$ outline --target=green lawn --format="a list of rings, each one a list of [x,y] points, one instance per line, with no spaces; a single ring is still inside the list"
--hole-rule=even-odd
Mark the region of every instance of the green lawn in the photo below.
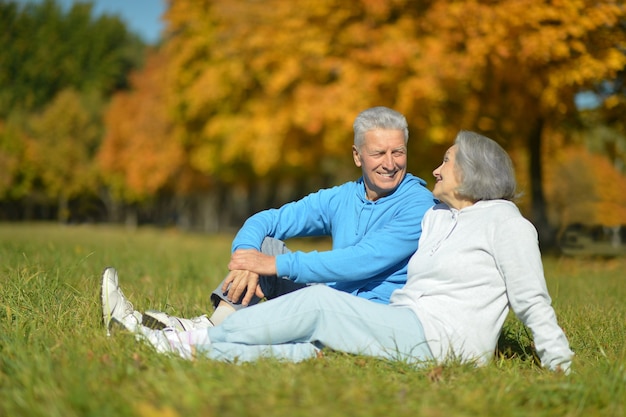
[[[492,364],[479,369],[457,364],[416,370],[404,364],[328,352],[324,358],[294,365],[265,360],[250,364],[225,364],[202,359],[191,362],[154,353],[150,347],[137,343],[131,335],[119,333],[108,339],[102,326],[99,293],[100,275],[105,265],[118,268],[122,287],[137,309],[156,308],[187,316],[207,312],[209,293],[225,274],[232,235],[215,236],[187,234],[174,230],[142,228],[135,231],[105,226],[62,226],[51,224],[0,224],[0,416],[301,416],[435,416],[624,416],[626,404],[626,259],[544,258],[547,279],[557,314],[577,356],[570,377],[541,370],[535,363],[527,330],[512,317],[507,321],[500,354]],[[327,247],[328,241],[295,241],[289,246],[306,250]]]

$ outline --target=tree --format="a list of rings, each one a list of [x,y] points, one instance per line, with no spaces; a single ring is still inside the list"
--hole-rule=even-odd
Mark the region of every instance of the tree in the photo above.
[[[19,167],[20,157],[22,150],[21,142],[18,136],[19,134],[9,127],[7,127],[5,123],[0,123],[0,164],[3,168],[0,172],[0,196],[5,196],[10,190]]]
[[[102,134],[100,117],[103,104],[112,93],[127,86],[127,72],[142,62],[145,46],[138,36],[128,31],[120,18],[106,15],[92,18],[92,5],[84,2],[75,3],[66,12],[53,0],[26,3],[14,0],[0,0],[0,41],[3,47],[0,53],[0,159],[4,165],[0,190],[0,201],[14,213],[31,212],[30,207],[49,204],[48,198],[61,198],[55,203],[64,205],[58,212],[63,220],[68,214],[67,199],[86,198],[95,193],[94,174],[89,172],[88,178],[67,176],[69,170],[75,167],[80,174],[82,166],[70,167],[60,154],[82,162],[84,157],[93,158]],[[76,126],[86,127],[90,131],[76,132]],[[62,106],[67,104],[69,112],[64,114]],[[52,162],[60,166],[49,166]]]
[[[111,194],[103,199],[109,203],[109,212],[116,212],[115,204],[122,202],[139,203],[153,198],[162,191],[173,193],[175,188],[185,189],[187,175],[183,150],[179,143],[171,139],[172,124],[168,115],[165,95],[167,79],[164,55],[154,51],[148,58],[144,67],[130,75],[131,90],[114,94],[105,117],[106,134],[98,153],[97,160],[105,182]]]
[[[550,243],[551,234],[546,215],[542,156],[558,147],[566,132],[581,126],[574,98],[579,92],[603,85],[603,80],[618,79],[626,66],[623,6],[611,0],[577,2],[528,0],[488,1],[328,0],[299,2],[235,0],[229,2],[176,0],[167,12],[168,34],[162,48],[163,86],[151,80],[157,70],[147,69],[133,82],[134,92],[118,97],[109,114],[109,136],[100,156],[110,180],[118,179],[126,199],[144,199],[166,186],[182,172],[187,173],[187,193],[204,192],[209,184],[219,196],[232,195],[243,189],[247,197],[266,189],[265,208],[285,184],[305,190],[331,184],[355,175],[348,167],[352,120],[360,110],[373,105],[388,105],[407,115],[413,140],[410,155],[418,173],[427,175],[460,128],[479,130],[503,143],[518,161],[529,161],[521,180],[528,178],[532,205],[530,213],[540,232],[542,243]],[[146,118],[129,119],[157,101],[165,107],[151,111],[168,119],[167,125],[145,123]],[[170,152],[178,170],[167,170],[160,175],[148,176],[149,171]],[[139,149],[147,149],[147,159],[131,165],[131,155],[139,155]],[[616,89],[604,103],[608,105],[620,97]]]
[[[614,76],[626,66],[623,23],[626,9],[614,0],[549,1],[537,0],[478,1],[314,0],[299,2],[237,0],[228,2],[175,0],[166,16],[170,32],[165,46],[170,53],[175,137],[187,148],[193,168],[226,181],[252,181],[289,176],[334,175],[338,159],[351,143],[350,124],[357,112],[372,105],[389,105],[408,115],[412,136],[422,139],[413,146],[423,155],[417,169],[434,164],[423,141],[438,145],[450,142],[459,128],[475,129],[494,137],[512,149],[526,149],[533,220],[539,229],[543,243],[549,244],[552,236],[546,217],[542,157],[548,147],[549,132],[578,124],[578,110],[573,102],[576,94]]]
[[[71,199],[89,193],[95,194],[97,190],[97,173],[92,163],[99,142],[100,132],[100,124],[95,115],[88,112],[89,106],[75,90],[64,90],[45,109],[40,115],[34,116],[32,122],[32,137],[30,158],[37,177],[41,182],[43,192],[49,197],[57,200],[59,221],[66,222],[70,217],[69,203]]]
[[[164,45],[170,52],[174,80],[173,91],[177,139],[190,149],[191,165],[210,175],[218,174],[225,181],[291,176],[310,177],[314,171],[320,176],[337,174],[335,159],[341,156],[344,164],[349,161],[352,121],[359,111],[371,106],[381,104],[406,110],[399,105],[398,82],[412,72],[422,55],[417,48],[413,33],[417,30],[419,9],[410,10],[406,1],[361,2],[355,1],[256,2],[240,0],[227,2],[204,1],[174,1],[167,15],[170,36]],[[409,104],[416,109],[419,96]],[[427,94],[432,89],[426,81],[424,85]]]
[[[549,171],[553,180],[551,193],[552,197],[551,206],[553,215],[562,230],[568,225],[573,224],[613,226],[626,225],[626,177],[617,170],[605,156],[591,153],[585,148],[580,146],[572,146],[559,152],[553,167]]]
[[[54,0],[45,0],[40,3],[28,3],[24,4],[10,0],[0,2],[0,38],[3,46],[0,55],[0,118],[6,118],[9,113],[18,111],[27,112],[40,110],[60,92],[68,88],[107,96],[116,90],[126,86],[126,73],[141,63],[144,45],[138,36],[129,32],[119,18],[105,15],[92,19],[92,5],[88,3],[74,3],[66,14]]]
[[[604,80],[613,79],[626,66],[624,21],[626,14],[624,5],[611,0],[599,1],[510,1],[496,2],[467,1],[463,2],[437,1],[424,17],[426,21],[435,23],[446,59],[449,78],[454,80],[456,73],[457,96],[446,96],[440,107],[453,117],[455,107],[459,110],[456,117],[464,125],[477,128],[499,138],[506,137],[509,146],[522,145],[528,150],[530,189],[532,200],[531,217],[539,230],[542,243],[549,244],[553,242],[553,235],[546,216],[542,157],[550,145],[545,142],[552,131],[580,126],[574,98],[577,93],[592,87]]]

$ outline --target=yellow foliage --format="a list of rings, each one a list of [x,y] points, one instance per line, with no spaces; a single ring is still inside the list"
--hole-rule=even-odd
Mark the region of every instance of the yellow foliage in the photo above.
[[[574,223],[611,226],[615,225],[626,224],[626,177],[613,167],[606,157],[599,155],[592,154],[584,148],[570,147],[560,152],[554,166],[550,171],[550,177],[552,182],[550,203],[553,211],[557,213],[563,226]]]
[[[268,176],[295,168],[317,173],[321,157],[342,157],[348,154],[352,140],[351,123],[358,112],[373,105],[386,105],[405,113],[410,123],[411,137],[437,144],[449,143],[459,128],[475,129],[523,144],[538,119],[556,125],[575,111],[573,98],[577,92],[611,76],[626,65],[623,52],[626,36],[616,25],[626,17],[626,10],[611,0],[508,0],[495,2],[479,0],[439,0],[423,3],[406,0],[305,0],[297,2],[278,0],[253,1],[173,0],[165,17],[167,25],[164,53],[168,57],[165,96],[173,126],[171,137],[186,151],[190,167],[206,175],[248,180],[248,176]]]
[[[623,99],[619,96],[617,95],[613,95],[609,97],[607,97],[604,101],[604,105],[607,109],[611,109],[614,108],[620,104]]]
[[[80,95],[75,90],[63,90],[46,108],[41,114],[32,118],[32,139],[29,143],[30,147],[29,158],[38,169],[39,174],[46,186],[46,190],[51,197],[63,196],[67,198],[73,197],[86,190],[93,190],[96,179],[96,172],[91,162],[93,157],[92,152],[96,147],[99,133],[97,123],[87,111]]]

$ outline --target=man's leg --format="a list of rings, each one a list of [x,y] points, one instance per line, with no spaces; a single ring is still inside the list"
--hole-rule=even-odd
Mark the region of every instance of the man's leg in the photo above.
[[[150,310],[146,311],[143,316],[143,325],[155,329],[162,329],[166,327],[172,327],[180,331],[186,331],[197,328],[205,328],[219,324],[227,317],[239,309],[246,308],[239,303],[234,303],[227,299],[226,295],[222,290],[223,280],[215,289],[210,296],[214,311],[211,317],[201,316],[190,319],[185,319],[169,315],[160,311]],[[261,276],[259,279],[259,284],[267,299],[271,299],[305,287],[307,284],[299,284],[285,278]],[[290,252],[283,241],[269,237],[266,237],[262,243],[261,252],[270,255],[274,256]],[[249,305],[257,304],[260,300],[259,297],[254,296]]]
[[[274,276],[269,277],[267,276],[259,276],[259,284],[264,294],[266,299],[270,300],[303,288],[307,287],[307,284],[298,283],[286,278],[281,278]]]
[[[275,276],[259,276],[259,284],[267,299],[272,299],[305,287],[307,285],[296,283],[288,279]],[[211,300],[215,310],[209,320],[216,325],[222,323],[224,319],[236,311],[246,307],[239,302],[234,303],[227,299],[226,295],[222,290],[223,280],[211,294]],[[266,237],[262,243],[261,248],[262,253],[274,256],[291,252],[282,240]],[[250,302],[249,306],[257,304],[261,299],[255,295]]]
[[[270,300],[292,292],[307,287],[307,284],[296,283],[288,279],[274,276],[259,276],[259,284],[264,294],[266,299]],[[212,301],[217,303],[213,313],[209,320],[215,325],[221,324],[225,318],[240,309],[246,307],[238,303],[233,303],[223,297],[214,297],[216,293],[212,293]],[[249,305],[249,306],[257,304],[260,300],[255,295]]]
[[[274,276],[273,277],[261,276],[258,281],[264,293],[268,299],[277,297],[283,294],[305,286],[304,284],[297,284],[292,281]],[[268,255],[275,256],[291,252],[283,241],[269,237],[266,237],[262,243],[261,248],[261,252]],[[230,312],[246,307],[238,303],[234,303],[227,299],[226,295],[222,290],[223,280],[211,294],[211,300],[214,307],[216,308],[221,305],[227,304],[231,307]],[[255,295],[248,305],[257,304],[261,299]],[[281,280],[289,281],[280,285]],[[289,283],[293,284],[293,287],[289,286]]]

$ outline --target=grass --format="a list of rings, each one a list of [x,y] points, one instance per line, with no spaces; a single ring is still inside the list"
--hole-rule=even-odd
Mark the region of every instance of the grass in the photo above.
[[[492,364],[478,369],[458,364],[415,369],[404,364],[329,352],[324,358],[295,364],[264,360],[250,364],[233,365],[200,359],[192,362],[157,354],[126,333],[107,338],[102,327],[99,294],[100,275],[104,266],[117,266],[123,290],[139,310],[156,308],[187,316],[206,312],[209,292],[225,276],[231,236],[192,235],[170,230],[143,228],[134,231],[106,226],[62,226],[50,224],[0,224],[0,416],[264,416],[531,416],[624,416],[626,404],[626,258],[605,259],[544,258],[548,284],[559,319],[577,356],[572,374],[568,376],[543,371],[536,365],[527,330],[512,317],[507,321],[498,355]],[[294,241],[289,246],[305,250],[327,246],[327,242]]]

